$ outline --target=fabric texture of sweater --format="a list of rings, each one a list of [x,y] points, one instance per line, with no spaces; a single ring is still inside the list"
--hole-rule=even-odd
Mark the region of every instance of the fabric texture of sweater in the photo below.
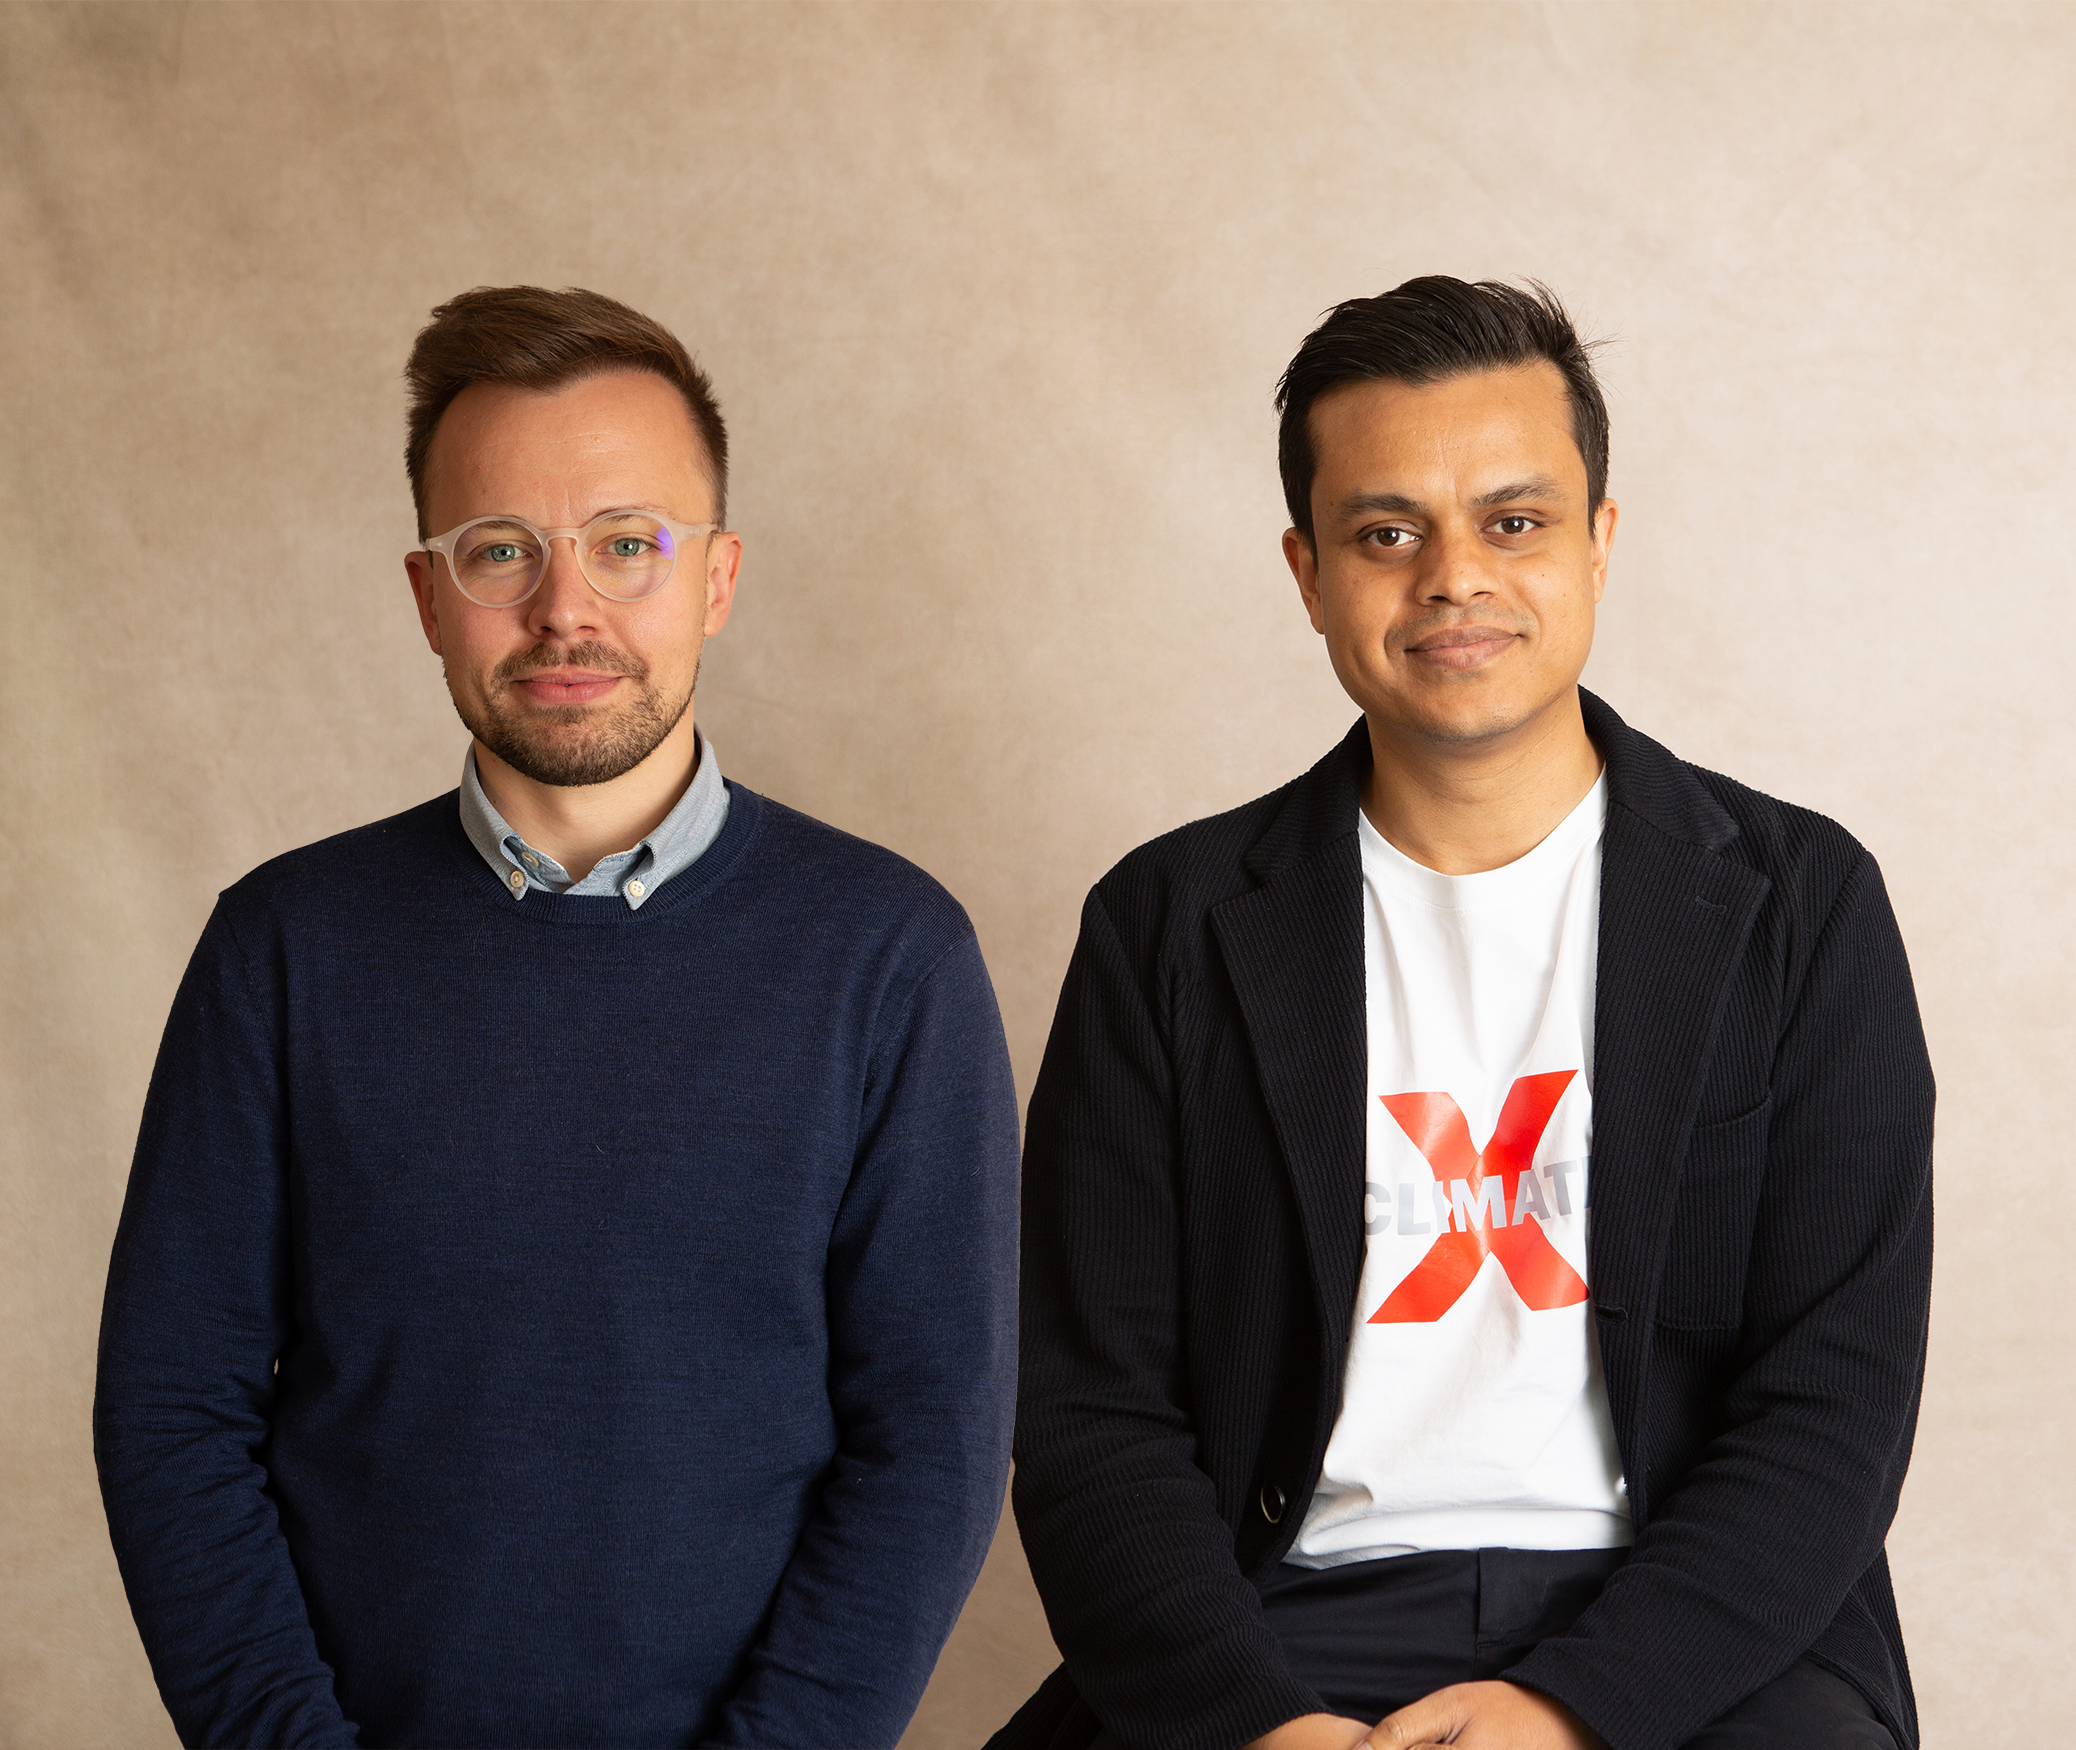
[[[1016,1120],[1003,1031],[972,929],[955,901],[903,860],[735,786],[721,837],[645,904],[537,893],[515,906],[460,829],[455,795],[275,860],[224,893],[181,984],[152,1082],[105,1299],[94,1436],[113,1541],[146,1650],[184,1743],[233,1745],[893,1745],[987,1551],[1005,1481],[1014,1363]]]

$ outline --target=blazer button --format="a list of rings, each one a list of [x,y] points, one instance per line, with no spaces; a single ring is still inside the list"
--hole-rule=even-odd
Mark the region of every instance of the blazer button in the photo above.
[[[1280,1524],[1287,1505],[1287,1497],[1281,1488],[1273,1484],[1265,1484],[1260,1491],[1258,1499],[1259,1508],[1265,1520],[1272,1525]]]

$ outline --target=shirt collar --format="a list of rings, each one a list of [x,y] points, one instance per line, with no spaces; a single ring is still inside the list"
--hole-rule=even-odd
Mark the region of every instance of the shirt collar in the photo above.
[[[515,900],[522,900],[529,891],[619,897],[637,911],[663,884],[698,860],[717,838],[726,822],[730,799],[709,740],[695,728],[696,764],[692,782],[664,820],[632,848],[603,858],[581,882],[572,882],[566,870],[552,857],[525,842],[494,807],[480,781],[472,745],[465,753],[459,796],[461,824],[472,845]]]

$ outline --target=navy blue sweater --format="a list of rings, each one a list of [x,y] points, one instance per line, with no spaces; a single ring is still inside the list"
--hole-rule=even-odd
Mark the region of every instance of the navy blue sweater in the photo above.
[[[461,832],[454,795],[271,862],[223,894],[180,988],[154,1075],[107,1289],[95,1414],[96,1450],[115,1550],[160,1689],[185,1743],[364,1745],[891,1745],[902,1732],[983,1557],[1002,1500],[1013,1394],[1016,1132],[1012,1082],[996,1005],[970,924],[947,893],[900,859],[735,786],[722,837],[647,902],[504,892]]]

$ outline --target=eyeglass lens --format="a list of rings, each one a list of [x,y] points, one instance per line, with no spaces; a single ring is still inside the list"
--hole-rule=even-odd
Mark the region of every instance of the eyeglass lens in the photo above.
[[[660,590],[674,569],[677,543],[669,527],[657,519],[635,513],[614,513],[589,524],[576,541],[578,561],[589,579],[604,594],[622,600],[638,599]],[[546,565],[548,543],[531,525],[508,519],[488,519],[468,525],[453,538],[451,555],[455,579],[464,593],[482,605],[506,605],[522,599],[533,589]]]

